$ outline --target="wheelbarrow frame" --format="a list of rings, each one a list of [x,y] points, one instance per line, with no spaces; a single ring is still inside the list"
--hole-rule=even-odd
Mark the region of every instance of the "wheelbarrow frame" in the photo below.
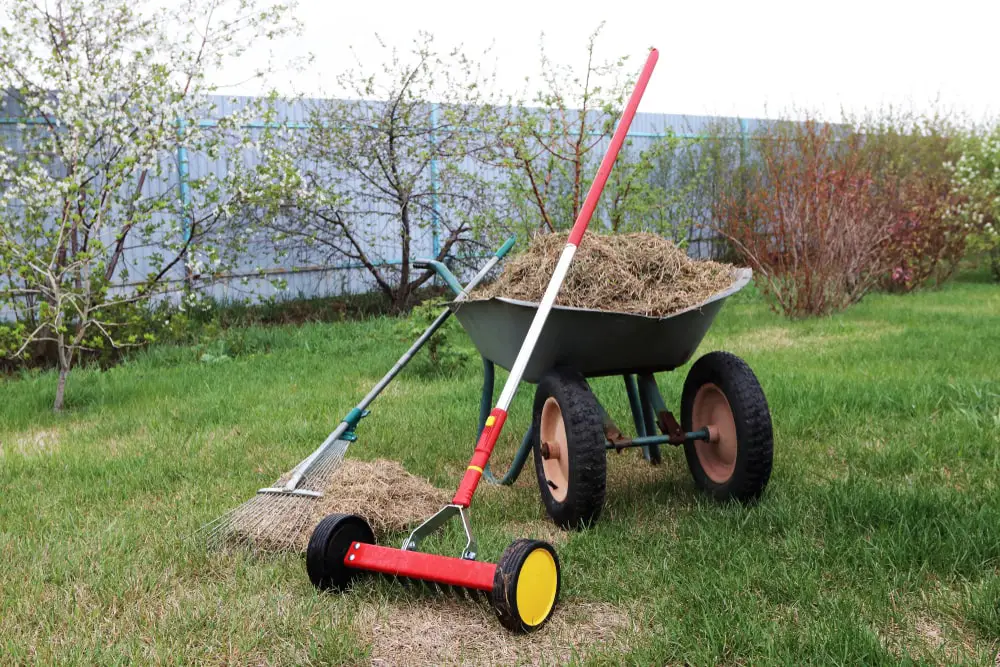
[[[644,459],[653,464],[661,463],[660,444],[680,445],[687,441],[707,437],[703,431],[680,433],[665,422],[658,425],[658,416],[669,413],[653,373],[634,374],[628,372],[622,376],[637,437],[626,438],[600,403],[607,438],[606,449],[618,451],[628,448],[641,448]],[[534,435],[533,427],[529,426],[507,471],[498,477],[488,465],[483,476],[491,483],[509,486],[517,480],[531,452]],[[481,432],[489,413],[494,389],[495,363],[483,357],[483,383],[480,414],[477,432]]]

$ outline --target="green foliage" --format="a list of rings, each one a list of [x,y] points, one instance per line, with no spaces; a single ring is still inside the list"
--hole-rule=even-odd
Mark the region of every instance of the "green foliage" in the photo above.
[[[0,323],[0,359],[14,355],[20,346],[25,334],[25,325],[19,322],[12,324],[4,324]]]
[[[468,346],[467,338],[454,318],[449,318],[426,343],[411,364],[413,371],[426,377],[450,377],[468,368],[467,364],[473,355]],[[450,300],[442,297],[429,299],[414,307],[406,318],[399,321],[398,330],[401,340],[412,343],[424,332],[446,307]]]

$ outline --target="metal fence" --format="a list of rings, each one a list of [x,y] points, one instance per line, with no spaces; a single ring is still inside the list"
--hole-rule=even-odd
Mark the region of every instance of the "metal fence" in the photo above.
[[[352,262],[331,262],[324,256],[302,252],[276,260],[270,244],[264,242],[252,245],[236,270],[198,288],[218,300],[314,297],[368,291],[374,286],[364,267]],[[629,150],[642,151],[668,135],[695,142],[710,128],[725,123],[738,131],[732,139],[745,142],[763,121],[709,116],[638,113],[629,132]],[[145,196],[168,196],[177,198],[183,210],[189,196],[188,181],[211,174],[223,176],[229,167],[225,158],[214,158],[190,151],[179,142],[167,176],[157,179],[148,179],[143,186]],[[280,104],[275,122],[294,131],[309,129],[310,106],[318,100],[305,100]],[[441,244],[441,228],[433,216],[429,225],[413,238],[411,259],[436,255]],[[144,275],[158,249],[155,244],[135,243],[125,249],[123,267],[127,267],[132,275]],[[4,112],[0,106],[0,141],[18,147],[19,127],[34,120],[17,117],[15,108],[9,105]],[[708,256],[715,240],[706,224],[691,230],[689,251],[696,256]],[[255,98],[236,98],[220,96],[209,100],[217,117],[224,117],[253,103]],[[391,242],[375,242],[370,249],[378,264],[388,270],[402,261],[392,253],[399,252]],[[247,150],[241,157],[246,165],[253,166],[260,158],[254,150]],[[250,123],[247,127],[255,139],[267,127],[262,123]],[[180,285],[184,277],[184,269],[178,266],[169,279]],[[499,180],[505,177],[499,170],[487,171],[486,177]],[[428,174],[433,189],[437,171],[432,162]],[[284,289],[276,289],[272,282],[275,277],[283,279]],[[211,125],[216,121],[206,117],[201,123]],[[370,225],[382,224],[373,218]],[[483,168],[469,164],[470,170]],[[380,236],[375,229],[372,237]]]

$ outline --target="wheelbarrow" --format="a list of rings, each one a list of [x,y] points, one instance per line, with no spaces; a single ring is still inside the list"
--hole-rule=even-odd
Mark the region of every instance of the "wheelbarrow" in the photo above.
[[[773,455],[772,424],[765,395],[750,366],[733,354],[717,351],[702,355],[688,371],[680,401],[680,420],[667,408],[654,375],[684,366],[692,357],[726,299],[744,287],[752,278],[751,269],[734,269],[732,286],[700,303],[662,318],[554,305],[522,379],[536,385],[532,421],[508,471],[499,478],[487,469],[484,473],[486,480],[508,485],[515,481],[532,452],[541,498],[551,519],[562,528],[579,528],[596,521],[605,503],[606,451],[640,447],[647,462],[660,464],[663,445],[682,446],[695,486],[717,499],[750,502],[762,495],[770,476]],[[495,364],[510,370],[539,304],[494,296],[487,300],[454,301],[449,306],[483,357],[484,371],[479,430],[484,429],[493,400]],[[636,434],[631,438],[612,420],[588,384],[587,378],[622,375]]]

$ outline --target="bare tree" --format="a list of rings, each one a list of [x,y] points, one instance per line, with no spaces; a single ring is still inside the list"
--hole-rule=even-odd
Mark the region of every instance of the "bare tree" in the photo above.
[[[268,161],[260,168],[272,174],[271,181],[283,184],[280,213],[267,222],[279,255],[297,254],[318,258],[327,264],[347,261],[363,268],[396,310],[406,307],[414,291],[433,277],[431,272],[412,268],[414,253],[431,254],[440,260],[456,252],[460,244],[474,240],[475,232],[495,213],[485,181],[476,172],[472,157],[483,145],[482,120],[490,108],[483,104],[483,90],[489,81],[476,64],[457,49],[442,51],[435,46],[432,36],[422,33],[409,51],[403,53],[382,44],[387,57],[374,75],[350,69],[337,77],[338,86],[352,99],[309,102],[308,129],[273,133],[268,138]],[[417,243],[431,235],[431,253]]]

